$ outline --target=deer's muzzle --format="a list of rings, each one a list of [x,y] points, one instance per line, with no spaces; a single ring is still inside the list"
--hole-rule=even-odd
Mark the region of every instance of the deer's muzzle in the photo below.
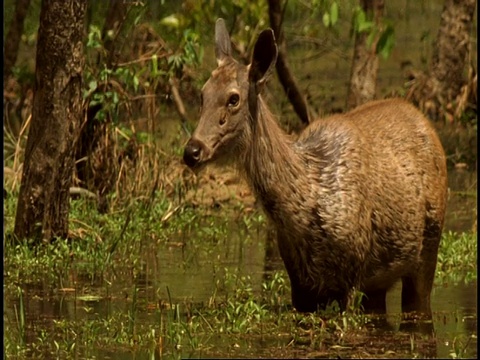
[[[202,153],[203,146],[201,142],[200,141],[193,138],[191,138],[188,142],[184,150],[183,161],[184,159],[185,164],[191,168],[195,167],[200,161]]]

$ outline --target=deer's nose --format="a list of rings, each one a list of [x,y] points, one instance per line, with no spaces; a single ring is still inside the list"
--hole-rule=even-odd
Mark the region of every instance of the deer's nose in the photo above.
[[[192,139],[190,139],[187,144],[184,150],[184,152],[183,159],[186,165],[190,167],[193,167],[199,162],[202,150],[202,148],[201,144],[198,140]]]

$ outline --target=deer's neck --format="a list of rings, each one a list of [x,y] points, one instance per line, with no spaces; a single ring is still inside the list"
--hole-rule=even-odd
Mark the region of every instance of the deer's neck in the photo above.
[[[252,116],[251,123],[251,132],[249,142],[251,141],[251,146],[247,146],[245,160],[245,168],[247,177],[256,195],[263,204],[267,212],[276,211],[281,211],[283,204],[287,204],[289,196],[296,191],[301,181],[301,177],[305,175],[305,169],[299,155],[295,150],[293,141],[289,137],[280,127],[277,122],[268,109],[262,99],[258,97],[256,116]]]

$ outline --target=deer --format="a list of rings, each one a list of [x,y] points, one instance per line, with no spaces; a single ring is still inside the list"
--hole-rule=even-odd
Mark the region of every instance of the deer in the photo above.
[[[215,53],[217,66],[202,88],[200,118],[197,126],[184,148],[183,162],[196,172],[211,163],[223,165],[233,163],[246,180],[276,231],[278,248],[290,280],[292,305],[299,312],[314,312],[336,301],[341,310],[348,309],[359,290],[363,294],[362,305],[366,312],[386,313],[386,293],[398,281],[402,282],[401,304],[402,312],[431,316],[430,297],[434,279],[438,252],[444,221],[447,196],[447,173],[445,152],[433,125],[415,106],[400,98],[373,100],[345,113],[314,119],[295,140],[283,130],[262,96],[267,79],[275,65],[278,51],[273,30],[267,28],[260,33],[254,46],[250,64],[245,65],[233,59],[231,40],[223,19],[218,19],[215,26]]]

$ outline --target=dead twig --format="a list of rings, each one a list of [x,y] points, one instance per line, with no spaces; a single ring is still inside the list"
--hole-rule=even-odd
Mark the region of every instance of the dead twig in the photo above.
[[[78,187],[70,187],[69,191],[70,195],[78,195],[93,199],[97,199],[97,195],[94,193],[86,189]]]
[[[169,83],[171,87],[171,92],[176,108],[177,111],[180,116],[182,127],[185,132],[188,136],[192,136],[191,135],[189,131],[186,127],[188,120],[182,98],[181,97],[176,84],[176,80],[174,78],[170,78]]]

